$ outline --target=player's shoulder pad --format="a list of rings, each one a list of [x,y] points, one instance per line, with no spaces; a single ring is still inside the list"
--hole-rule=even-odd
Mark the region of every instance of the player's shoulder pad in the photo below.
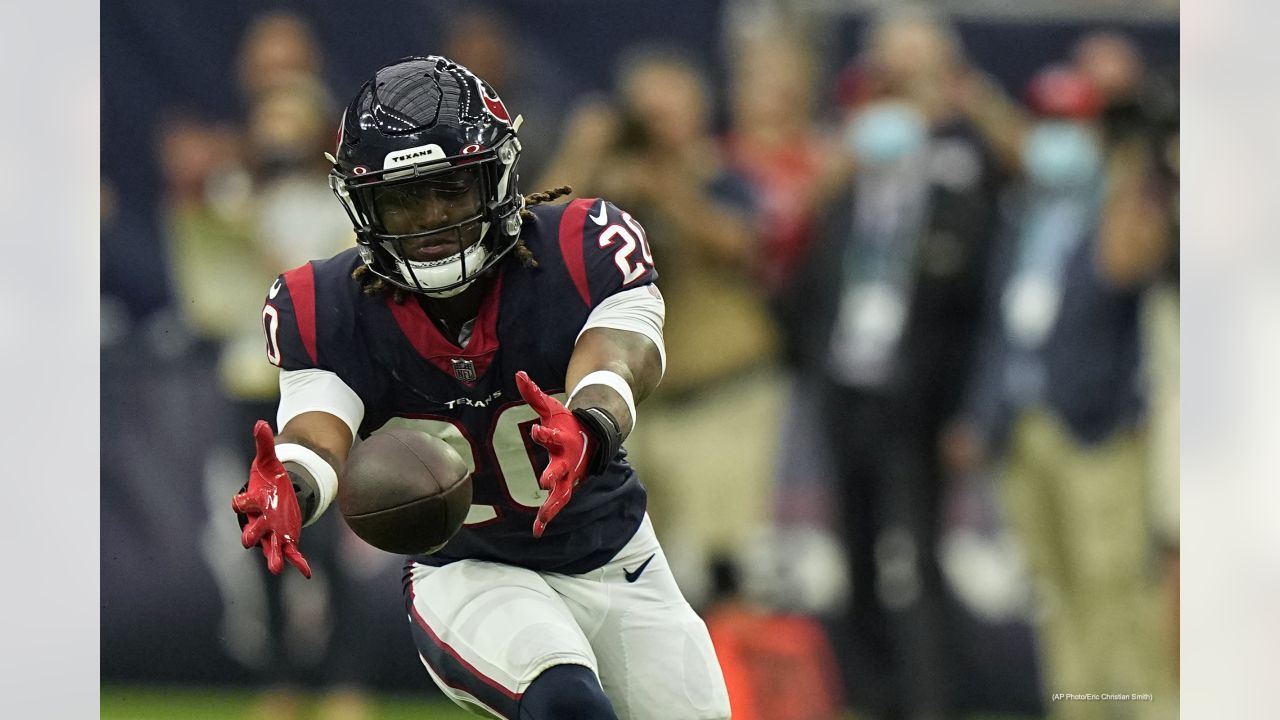
[[[353,272],[363,264],[356,247],[352,247],[326,259],[316,260],[311,262],[320,287],[326,295],[329,293],[360,294],[361,284],[353,278]]]
[[[559,249],[575,286],[586,306],[593,307],[605,298],[621,290],[653,282],[657,276],[645,228],[630,214],[603,198],[585,198],[572,201],[565,207],[558,224]]]
[[[361,262],[356,251],[352,249],[327,259],[309,262],[280,274],[269,288],[264,305],[264,328],[267,332],[269,355],[272,363],[293,370],[296,366],[315,367],[319,360],[320,330],[332,334],[349,325],[352,300],[361,296],[360,284],[350,275]],[[317,319],[317,308],[323,308],[324,319]]]
[[[362,263],[356,250],[352,248],[327,259],[310,261],[281,274],[269,288],[266,301],[279,307],[285,305],[314,304],[317,294],[330,299],[335,296],[353,296],[361,294],[361,284],[351,276]]]

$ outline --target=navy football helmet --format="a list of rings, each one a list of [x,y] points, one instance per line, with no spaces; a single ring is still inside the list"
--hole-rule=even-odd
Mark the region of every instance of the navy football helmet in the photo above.
[[[521,148],[516,132],[519,120],[513,120],[494,89],[463,66],[441,56],[409,57],[380,69],[361,88],[344,112],[329,184],[352,220],[363,261],[373,273],[401,288],[434,297],[448,297],[462,292],[478,275],[496,264],[517,245],[523,200],[517,188],[517,164]]]

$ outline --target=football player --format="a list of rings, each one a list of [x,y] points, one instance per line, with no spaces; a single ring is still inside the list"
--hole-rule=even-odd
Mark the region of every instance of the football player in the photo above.
[[[357,247],[283,273],[269,289],[262,315],[268,359],[280,368],[279,435],[261,420],[255,429],[259,451],[246,489],[233,498],[246,549],[258,545],[277,574],[287,561],[308,577],[311,569],[299,549],[300,530],[322,514],[336,496],[339,473],[354,439],[388,426],[419,429],[451,443],[473,470],[473,505],[463,528],[437,553],[409,558],[405,578],[405,607],[421,660],[434,681],[456,704],[503,718],[562,720],[574,718],[729,718],[728,694],[705,625],[680,594],[645,511],[646,494],[621,445],[637,421],[636,405],[659,383],[665,363],[662,330],[665,311],[645,231],[635,218],[601,198],[540,205],[570,191],[567,187],[523,197],[517,188],[518,123],[487,82],[442,56],[408,58],[382,68],[358,92],[342,116],[330,184],[356,229]]]

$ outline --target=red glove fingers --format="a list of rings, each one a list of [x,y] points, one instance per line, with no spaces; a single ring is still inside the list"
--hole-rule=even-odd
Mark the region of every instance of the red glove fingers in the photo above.
[[[570,483],[561,482],[553,487],[549,496],[539,509],[533,528],[534,538],[541,538],[548,524],[568,502],[572,495],[573,487]]]
[[[235,512],[243,514],[261,513],[261,506],[256,497],[250,496],[247,492],[233,496],[232,501],[232,507]]]
[[[517,387],[522,397],[538,414],[544,421],[549,420],[556,411],[568,412],[565,407],[542,391],[536,383],[523,370],[516,373]]]
[[[258,544],[268,529],[264,519],[260,515],[251,518],[242,531],[242,546],[247,549],[252,547]]]
[[[539,479],[539,486],[551,493],[539,509],[533,528],[534,538],[540,538],[548,524],[570,500],[574,489],[586,474],[591,445],[590,439],[577,419],[565,406],[542,391],[524,371],[516,373],[516,382],[520,394],[539,415],[540,423],[531,426],[530,438],[547,449],[550,459]]]
[[[280,538],[277,533],[272,533],[267,536],[266,541],[262,543],[262,551],[266,559],[269,571],[277,575],[283,570],[283,562]]]
[[[246,515],[248,519],[242,532],[242,543],[246,549],[260,544],[270,572],[280,574],[286,559],[307,578],[312,577],[309,565],[296,546],[301,531],[301,513],[293,486],[287,472],[276,455],[274,436],[268,424],[260,419],[254,429],[256,456],[251,466],[249,484],[244,492],[233,496],[231,504],[234,511]]]
[[[307,578],[310,578],[312,573],[308,562],[298,549],[295,542],[289,542],[284,545],[284,558],[298,570]]]

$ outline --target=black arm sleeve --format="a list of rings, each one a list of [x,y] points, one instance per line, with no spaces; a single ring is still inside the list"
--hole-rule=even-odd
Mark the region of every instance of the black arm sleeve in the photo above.
[[[595,475],[602,474],[621,446],[622,439],[619,423],[608,411],[598,407],[577,408],[571,412],[584,427],[585,431],[596,441],[594,454],[590,461],[589,473]]]

